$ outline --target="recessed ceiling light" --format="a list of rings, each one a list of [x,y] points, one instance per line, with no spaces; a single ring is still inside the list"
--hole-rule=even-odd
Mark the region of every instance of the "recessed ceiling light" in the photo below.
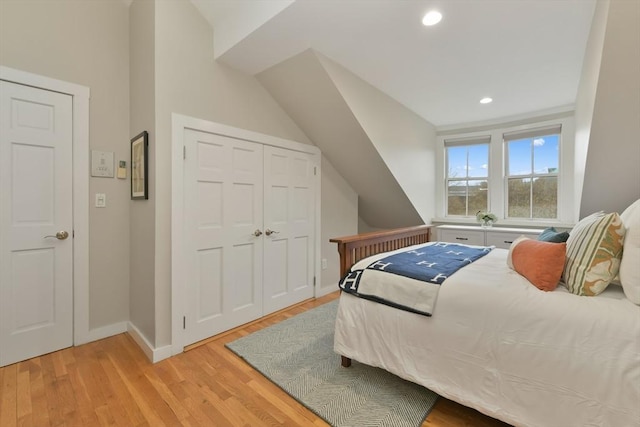
[[[442,18],[442,14],[439,12],[435,11],[431,11],[424,15],[424,16],[422,20],[423,25],[427,26],[431,26],[436,24],[440,22]]]
[[[484,97],[486,98],[482,98],[480,101],[481,104],[487,104],[492,102],[493,100],[493,99],[489,97]]]

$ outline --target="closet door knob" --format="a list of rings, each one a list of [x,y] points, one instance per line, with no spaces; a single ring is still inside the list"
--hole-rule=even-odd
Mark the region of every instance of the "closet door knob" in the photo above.
[[[279,233],[278,231],[274,231],[269,229],[266,229],[265,232],[266,235],[269,236],[273,234],[275,234]]]
[[[59,240],[64,240],[68,238],[69,237],[69,233],[66,231],[60,231],[55,234],[57,235],[48,235],[43,237],[46,238],[52,238],[54,237],[58,239]]]
[[[263,233],[258,229],[256,229],[253,234],[256,237],[258,237],[262,235]]]

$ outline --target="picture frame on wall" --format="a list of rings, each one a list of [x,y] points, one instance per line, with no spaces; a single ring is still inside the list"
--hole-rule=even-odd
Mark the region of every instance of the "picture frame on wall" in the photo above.
[[[148,131],[144,131],[132,139],[131,140],[131,200],[141,200],[148,199]]]

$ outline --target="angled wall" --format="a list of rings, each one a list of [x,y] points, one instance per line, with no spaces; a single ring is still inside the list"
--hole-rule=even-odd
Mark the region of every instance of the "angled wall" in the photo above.
[[[640,1],[610,0],[606,27],[590,133],[580,213],[581,218],[597,210],[620,212],[640,197],[640,103]]]
[[[432,214],[424,212],[422,217],[396,177],[377,148],[372,142],[372,136],[379,140],[384,152],[388,154],[390,148],[388,130],[405,122],[398,122],[397,109],[389,109],[390,102],[376,90],[362,82],[354,83],[354,77],[347,77],[348,72],[329,65],[331,72],[325,67],[329,60],[321,59],[313,50],[308,50],[257,75],[258,79],[301,128],[322,151],[324,155],[359,195],[358,212],[363,221],[373,228],[391,228],[421,224],[430,220]],[[425,125],[420,129],[427,134],[432,133],[435,140],[435,133],[430,125]],[[415,149],[415,139],[407,150]],[[392,163],[397,170],[401,161]],[[370,108],[364,106],[369,102],[374,105]],[[423,198],[428,198],[428,189]],[[374,126],[375,121],[382,123]],[[404,114],[413,114],[406,110]],[[427,160],[426,169],[430,168]]]

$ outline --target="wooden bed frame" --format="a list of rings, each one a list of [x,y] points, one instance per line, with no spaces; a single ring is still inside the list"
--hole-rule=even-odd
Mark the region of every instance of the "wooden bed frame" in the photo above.
[[[431,237],[431,230],[432,226],[428,225],[416,226],[396,229],[366,233],[350,236],[330,239],[330,242],[337,243],[340,257],[340,278],[344,277],[348,272],[352,265],[364,258],[380,253],[394,250],[413,245],[429,242]],[[351,359],[341,355],[341,366],[346,367],[351,366]]]

